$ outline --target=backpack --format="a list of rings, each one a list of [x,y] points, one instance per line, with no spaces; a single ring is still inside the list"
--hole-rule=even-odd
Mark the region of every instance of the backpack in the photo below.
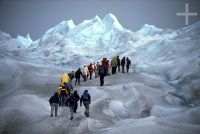
[[[104,69],[105,68],[101,67],[99,69],[99,74],[104,74]]]
[[[74,104],[76,101],[76,99],[74,95],[72,94],[71,94],[68,99],[69,104]]]
[[[85,94],[85,92],[82,96],[83,101],[88,101],[89,99],[89,94]]]
[[[65,88],[69,90],[68,91],[72,92],[73,90],[73,86],[71,82],[69,82],[65,84]]]
[[[66,95],[67,93],[66,94],[66,89],[64,89],[62,90],[61,88],[61,95]]]

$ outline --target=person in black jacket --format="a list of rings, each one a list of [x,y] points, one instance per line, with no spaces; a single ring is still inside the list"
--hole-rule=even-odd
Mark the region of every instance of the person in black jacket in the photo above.
[[[104,84],[104,78],[105,74],[104,71],[105,73],[104,68],[101,64],[99,67],[99,71],[100,81],[100,86],[103,86]]]
[[[71,117],[70,120],[74,119],[73,118],[74,109],[76,101],[76,99],[73,93],[69,94],[71,95],[68,95],[66,102],[67,106],[69,106],[70,110]]]
[[[80,76],[84,77],[83,76],[83,75],[80,68],[75,72],[75,79],[76,77],[75,85],[76,85],[78,81],[78,85],[80,85]]]
[[[127,74],[129,71],[129,67],[131,66],[131,62],[129,58],[127,56],[126,61],[126,68]]]
[[[57,92],[52,96],[50,97],[49,101],[51,108],[51,117],[53,117],[53,113],[55,109],[55,116],[57,116],[58,109],[59,101],[58,93]]]
[[[120,65],[121,65],[119,56],[117,56],[117,62],[118,74],[120,71]]]
[[[82,102],[85,108],[85,112],[83,113],[87,116],[85,117],[89,117],[89,104],[91,104],[91,97],[89,93],[88,94],[88,90],[85,90],[82,96],[81,97],[80,102],[80,106],[82,106]]]
[[[78,93],[77,94],[77,90],[74,90],[74,96],[76,99],[76,101],[74,109],[74,113],[77,113],[78,103],[78,102],[80,99],[80,97]]]
[[[123,57],[122,61],[121,59],[122,72],[123,73],[125,73],[125,69],[124,69],[126,61],[125,62],[125,57]]]

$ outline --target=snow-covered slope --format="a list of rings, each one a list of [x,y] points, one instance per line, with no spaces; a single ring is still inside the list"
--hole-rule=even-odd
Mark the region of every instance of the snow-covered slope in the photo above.
[[[0,51],[3,52],[8,52],[18,50],[21,48],[22,48],[22,49],[26,47],[19,43],[18,40],[11,38],[12,37],[8,34],[0,31]]]
[[[38,44],[34,43],[34,50],[27,50],[23,55],[27,57],[44,60],[49,63],[53,63],[50,61],[56,61],[52,64],[60,65],[61,64],[68,64],[72,57],[76,56],[78,61],[76,62],[79,63],[85,57],[87,57],[87,63],[93,60],[97,60],[103,56],[108,57],[108,51],[110,56],[111,57],[117,54],[122,52],[126,47],[127,42],[131,40],[133,32],[130,31],[123,28],[114,15],[108,13],[102,20],[97,16],[90,20],[86,20],[81,23],[75,27],[72,22],[73,21],[63,21],[58,25],[52,28],[45,33],[39,41]],[[82,64],[77,64],[78,67]],[[72,24],[68,23],[71,22]],[[59,62],[62,61],[62,63]]]

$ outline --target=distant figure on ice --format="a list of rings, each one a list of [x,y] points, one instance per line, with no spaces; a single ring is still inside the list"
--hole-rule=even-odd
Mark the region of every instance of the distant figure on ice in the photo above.
[[[74,71],[70,71],[72,72],[68,73],[68,75],[71,81],[72,81],[75,76],[75,72]]]
[[[90,79],[92,79],[92,77],[94,69],[93,67],[94,67],[92,63],[90,63],[90,65],[88,67]]]
[[[109,61],[108,62],[107,58],[103,58],[102,62],[101,60],[102,64],[102,65],[104,69],[104,75],[105,77],[108,73]]]
[[[78,90],[74,90],[74,95],[76,99],[74,110],[74,113],[77,113],[78,106],[78,102],[80,99],[80,97],[77,91]]]
[[[95,76],[99,77],[99,70],[100,64],[101,63],[97,62],[96,67]]]
[[[117,58],[115,57],[114,56],[112,60],[111,60],[112,74],[112,75],[116,74],[116,69],[118,64],[117,63]]]
[[[89,73],[88,68],[85,64],[83,70],[83,75],[84,81],[87,81],[88,71]]]
[[[124,69],[125,65],[126,61],[125,62],[125,57],[123,57],[122,61],[121,59],[122,72],[123,73],[125,73],[125,67]]]
[[[85,90],[82,96],[81,97],[80,102],[80,106],[82,106],[82,102],[85,108],[85,112],[84,113],[86,117],[89,117],[89,104],[91,104],[91,97],[89,93],[88,94],[88,90]]]
[[[118,74],[120,71],[120,67],[121,63],[120,65],[120,59],[118,55],[117,58],[116,57],[117,61],[117,62]]]
[[[69,94],[71,95],[68,95],[66,102],[66,105],[69,106],[70,110],[70,114],[71,116],[70,120],[74,119],[73,118],[73,115],[76,101],[76,99],[73,93]]]
[[[57,91],[53,96],[50,97],[49,101],[51,108],[51,117],[53,117],[53,114],[55,110],[55,116],[57,116],[58,111],[59,99]]]
[[[78,81],[78,85],[80,85],[80,76],[84,77],[83,76],[83,75],[80,68],[75,72],[75,79],[76,77],[75,85],[76,85]]]
[[[100,81],[100,86],[103,86],[104,84],[104,79],[105,73],[104,68],[101,64],[99,67],[99,71]]]
[[[127,74],[129,71],[129,67],[131,66],[131,62],[129,58],[127,56],[126,61],[126,68]]]

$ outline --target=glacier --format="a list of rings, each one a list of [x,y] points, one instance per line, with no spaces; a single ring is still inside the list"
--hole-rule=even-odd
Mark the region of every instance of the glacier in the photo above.
[[[198,134],[200,131],[200,39],[200,22],[178,29],[161,29],[152,25],[146,24],[137,31],[132,31],[124,28],[113,14],[109,13],[103,18],[96,16],[90,20],[86,20],[79,24],[74,24],[73,20],[66,20],[51,28],[45,32],[41,38],[33,41],[29,34],[25,37],[19,35],[17,38],[12,38],[8,33],[0,32],[0,133],[32,134],[39,133],[45,133],[52,134],[59,133],[82,134],[82,133],[109,134],[121,133],[128,134],[146,134],[150,133],[159,134]],[[48,101],[49,97],[53,94],[60,83],[60,77],[64,71],[69,72],[74,71],[86,64],[101,61],[104,56],[110,60],[117,55],[121,57],[129,57],[132,62],[130,73],[118,73],[105,78],[105,86],[99,87],[99,79],[94,79],[84,82],[81,78],[81,85],[74,87],[80,95],[87,89],[90,93],[92,97],[92,101],[90,109],[91,117],[87,118],[84,117],[84,107],[79,107],[77,112],[74,116],[74,120],[70,121],[69,107],[59,107],[58,117],[50,118],[50,107]]]

